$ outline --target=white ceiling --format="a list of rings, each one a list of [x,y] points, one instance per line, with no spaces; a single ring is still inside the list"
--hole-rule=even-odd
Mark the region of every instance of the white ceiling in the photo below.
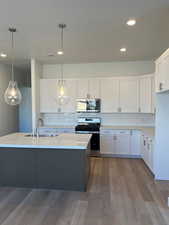
[[[10,55],[10,35],[8,31],[8,26],[15,26],[18,30],[16,37],[16,64],[23,66],[28,63],[30,58],[34,57],[43,62],[48,63],[59,63],[62,61],[66,63],[100,62],[121,61],[146,60],[151,60],[157,58],[165,49],[169,47],[169,0],[25,0],[1,0],[0,11],[0,52],[3,51]],[[67,23],[67,27],[65,31],[65,56],[47,57],[48,53],[52,53],[56,54],[59,35],[57,25],[61,22]],[[136,17],[137,23],[135,27],[128,27],[124,24],[129,17]],[[123,46],[127,48],[127,54],[121,54],[119,50]],[[1,62],[9,62],[9,58],[5,59],[0,59]]]

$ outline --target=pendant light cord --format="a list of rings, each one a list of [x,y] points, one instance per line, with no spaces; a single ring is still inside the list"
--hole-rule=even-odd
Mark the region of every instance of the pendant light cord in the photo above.
[[[64,84],[63,75],[63,64],[61,64],[61,80],[62,86]]]
[[[11,78],[12,76],[12,81],[14,81],[14,32],[15,32],[13,28],[13,30],[11,29],[10,33],[11,31],[11,61],[12,73]]]
[[[61,48],[63,52],[63,26],[61,29]]]

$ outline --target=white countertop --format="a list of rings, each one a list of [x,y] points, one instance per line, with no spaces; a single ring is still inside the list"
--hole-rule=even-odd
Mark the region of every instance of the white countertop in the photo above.
[[[106,129],[121,130],[138,130],[142,131],[144,135],[154,138],[155,134],[155,127],[145,126],[113,126],[105,125],[107,126],[102,126],[101,129]]]
[[[47,148],[54,149],[79,149],[86,150],[91,137],[91,134],[74,134],[76,133],[66,134],[68,133],[61,134],[55,137],[38,137],[40,138],[32,137],[26,137],[25,135],[29,134],[27,133],[13,133],[8,135],[0,137],[0,149],[1,147],[18,148],[40,148],[49,149]]]

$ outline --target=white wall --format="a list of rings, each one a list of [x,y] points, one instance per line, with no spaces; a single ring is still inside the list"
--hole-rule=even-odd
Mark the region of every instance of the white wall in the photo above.
[[[155,65],[153,61],[137,61],[135,62],[122,62],[102,63],[72,64],[65,64],[63,69],[64,71],[64,77],[69,78],[73,78],[100,77],[123,76],[134,75],[152,74],[155,70]],[[45,64],[47,65],[43,65],[43,78],[58,78],[60,75],[60,65],[58,64],[53,65]]]
[[[39,62],[34,59],[31,59],[31,78],[32,96],[32,129],[34,130],[37,126],[37,121],[40,116],[40,79],[42,75],[42,71],[43,67],[42,66]]]
[[[8,85],[9,81],[11,78],[11,67],[7,65],[0,64],[0,136],[4,135],[9,133],[18,131],[18,107],[16,106],[10,106],[5,103],[4,98],[4,93]],[[20,74],[18,70],[16,68],[15,70],[15,77],[16,77]]]
[[[154,164],[155,178],[161,180],[169,180],[169,93],[164,93],[162,94],[156,94],[156,124],[155,122],[156,128],[156,135],[155,140],[156,144],[155,147],[154,160]]]

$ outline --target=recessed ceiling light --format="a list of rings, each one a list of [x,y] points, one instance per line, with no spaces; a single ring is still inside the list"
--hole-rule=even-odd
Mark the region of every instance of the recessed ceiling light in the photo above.
[[[136,20],[134,19],[130,19],[125,23],[129,26],[134,26],[136,24]]]
[[[2,52],[1,54],[0,52],[0,56],[3,58],[6,58],[7,56],[7,54],[6,54]]]
[[[58,55],[63,55],[65,53],[61,50],[60,50],[58,51],[57,52]]]
[[[122,52],[126,52],[126,48],[121,48],[120,51]]]

